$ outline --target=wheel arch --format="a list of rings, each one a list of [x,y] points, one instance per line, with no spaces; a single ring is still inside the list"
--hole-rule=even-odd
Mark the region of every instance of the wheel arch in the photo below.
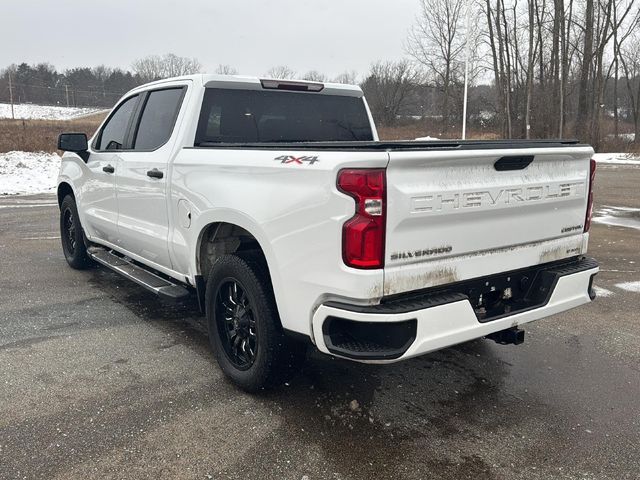
[[[272,267],[271,251],[266,249],[267,242],[254,233],[256,230],[233,221],[214,221],[208,223],[201,228],[197,240],[195,251],[195,264],[196,272],[195,281],[201,308],[204,312],[204,292],[206,288],[206,280],[210,270],[216,259],[223,255],[244,252],[254,252],[264,263],[268,277],[275,297],[277,298],[277,281],[274,277],[276,273]]]
[[[58,184],[57,191],[57,198],[59,207],[61,208],[62,202],[67,195],[71,195],[76,200],[75,194],[71,185],[68,182],[64,181]]]
[[[243,251],[254,251],[259,253],[265,261],[268,267],[267,256],[257,237],[247,229],[235,223],[221,221],[209,223],[202,228],[198,236],[196,251],[196,262],[197,274],[206,277],[216,259],[221,256],[227,254],[232,254]]]

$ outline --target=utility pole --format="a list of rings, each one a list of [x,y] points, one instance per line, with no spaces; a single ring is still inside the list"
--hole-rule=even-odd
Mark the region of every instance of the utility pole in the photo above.
[[[466,126],[467,114],[468,92],[468,88],[469,52],[469,9],[470,0],[467,0],[466,5],[465,20],[466,24],[465,33],[465,63],[464,86],[463,111],[462,132],[462,140],[466,140]]]
[[[66,103],[66,106],[69,107],[69,97],[68,86],[69,85],[65,84]]]
[[[10,69],[8,73],[9,77],[9,91],[10,95],[11,111],[12,119],[15,119],[14,108],[13,98],[12,83],[12,79],[11,72]]]

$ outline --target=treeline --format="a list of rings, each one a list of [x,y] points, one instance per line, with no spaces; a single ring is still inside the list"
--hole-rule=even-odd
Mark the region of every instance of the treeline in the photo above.
[[[263,74],[269,77],[359,83],[365,92],[376,121],[385,127],[409,122],[420,125],[425,134],[446,138],[457,137],[461,133],[465,73],[469,81],[467,121],[472,135],[511,138],[575,137],[598,148],[604,140],[624,138],[640,143],[640,0],[416,0],[420,9],[405,41],[406,59],[378,61],[363,76],[347,71],[333,79],[316,70],[296,72],[286,66],[276,66]],[[72,69],[59,73],[50,65],[14,65],[0,72],[0,101],[8,101],[8,76],[13,76],[15,100],[24,102],[103,106],[111,106],[121,94],[136,85],[158,78],[201,71],[198,60],[169,55],[145,57],[133,63],[130,71],[104,67]],[[238,74],[233,66],[219,65],[217,73]]]
[[[9,102],[12,96],[15,103],[27,103],[72,106],[110,107],[127,91],[141,84],[163,78],[199,72],[202,65],[195,59],[191,59],[171,54],[160,56],[153,55],[135,61],[129,71],[102,65],[94,68],[82,67],[68,69],[60,72],[51,64],[45,63],[30,65],[24,63],[9,66],[0,72],[0,102]]]
[[[72,68],[59,72],[53,65],[46,63],[31,65],[24,63],[12,65],[0,71],[0,102],[8,103],[12,96],[14,103],[26,103],[69,106],[111,107],[125,93],[138,85],[165,78],[201,72],[203,68],[197,59],[177,56],[173,54],[151,55],[134,61],[130,70],[105,66]],[[301,78],[314,81],[333,81],[341,83],[357,83],[357,73],[348,71],[331,79],[316,70],[312,70],[300,75]],[[299,76],[296,72],[285,66],[275,66],[263,74],[267,77],[278,78],[290,78]],[[234,66],[221,64],[216,68],[214,73],[231,75],[239,73]]]
[[[633,0],[419,0],[421,10],[406,42],[406,51],[413,61],[414,70],[406,71],[399,84],[419,77],[418,85],[431,85],[438,91],[438,101],[432,106],[442,118],[441,128],[444,132],[459,128],[466,58],[471,85],[491,82],[492,90],[481,105],[471,105],[480,116],[495,118],[500,135],[504,137],[558,137],[575,136],[596,146],[609,134],[616,136],[631,127],[638,142],[640,113],[640,2]]]
[[[60,73],[52,65],[45,63],[34,65],[22,64],[9,66],[0,73],[0,102],[8,103],[12,95],[14,103],[28,103],[49,105],[74,106],[111,107],[123,93],[138,85],[144,83],[141,77],[134,73],[120,69],[101,66],[91,68],[83,67],[68,69]]]

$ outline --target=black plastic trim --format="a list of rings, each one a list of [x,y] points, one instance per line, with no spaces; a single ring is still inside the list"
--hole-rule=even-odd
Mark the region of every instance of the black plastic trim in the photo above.
[[[201,313],[206,313],[206,303],[205,298],[206,288],[206,281],[202,275],[195,275],[195,286],[199,308]]]
[[[593,289],[593,285],[594,279],[597,274],[593,274],[590,278],[588,289],[589,296],[592,301],[595,300],[596,296],[597,296],[594,287]]]
[[[522,170],[528,167],[532,163],[534,159],[534,155],[526,155],[522,156],[506,156],[501,158],[494,163],[494,167],[496,171],[507,171]]]
[[[341,318],[337,316],[328,316],[323,323],[322,329],[324,341],[329,352],[344,357],[359,360],[391,360],[401,357],[415,341],[417,332],[417,319],[410,319],[394,322],[364,322]],[[358,344],[365,347],[361,349],[357,348]]]
[[[325,302],[325,306],[358,313],[377,314],[401,314],[438,306],[468,299],[467,295],[460,293],[442,293],[444,294],[426,295],[427,294],[416,297],[404,298],[383,297],[382,303],[375,305],[356,305],[333,301]]]
[[[238,143],[202,142],[193,147],[183,147],[187,149],[195,148],[238,149],[277,150],[290,150],[294,151],[315,150],[344,151],[403,151],[426,150],[474,150],[497,149],[539,148],[548,147],[589,146],[583,144],[579,144],[577,140],[559,140],[456,140],[448,141],[444,140],[430,141],[356,141],[334,142],[308,142]]]
[[[533,286],[538,276],[542,274],[547,276],[539,280],[540,285],[545,290],[539,294],[539,301],[533,301],[525,308],[514,310],[504,314],[477,319],[482,323],[538,308],[547,304],[555,288],[559,278],[598,267],[597,261],[589,257],[574,257],[569,259],[548,263],[454,283],[439,287],[435,287],[391,296],[383,297],[378,305],[355,305],[335,301],[325,302],[326,306],[353,312],[378,315],[403,314],[419,310],[470,299],[466,292],[484,286],[487,282],[491,283],[506,278],[526,274],[531,277],[530,285]]]
[[[283,333],[288,337],[295,341],[309,345],[313,345],[310,335],[305,334],[284,328],[283,329]]]

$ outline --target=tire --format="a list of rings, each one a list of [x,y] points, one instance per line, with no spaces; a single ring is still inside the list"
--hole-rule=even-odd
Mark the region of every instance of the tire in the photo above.
[[[223,255],[213,265],[208,278],[205,296],[207,321],[211,346],[216,359],[224,374],[243,390],[251,392],[275,386],[288,378],[304,358],[306,349],[304,343],[294,341],[286,337],[281,326],[269,276],[264,261],[257,255]]]
[[[74,269],[86,269],[92,266],[93,262],[89,257],[87,253],[85,237],[79,218],[75,200],[71,195],[67,195],[63,200],[60,209],[60,228],[62,248],[67,263]]]

